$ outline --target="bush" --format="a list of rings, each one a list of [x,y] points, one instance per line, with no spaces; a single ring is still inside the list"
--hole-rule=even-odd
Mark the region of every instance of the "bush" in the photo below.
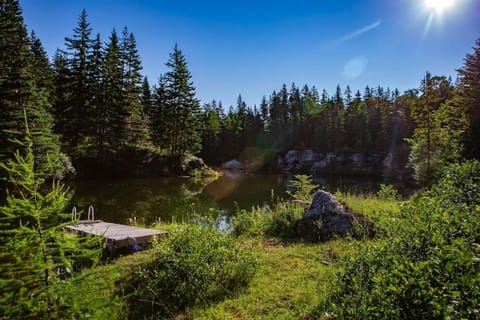
[[[419,197],[417,201],[404,208],[402,212],[404,219],[393,238],[373,245],[365,243],[354,256],[345,261],[345,270],[340,276],[337,290],[332,297],[332,313],[337,319],[478,319],[480,315],[478,306],[480,302],[480,252],[478,243],[480,239],[480,164],[476,162],[469,162],[462,165],[454,165],[445,174],[439,184]]]
[[[129,316],[134,319],[150,316],[157,318],[162,318],[170,316],[188,307],[199,305],[205,305],[228,296],[247,285],[255,271],[256,263],[255,258],[238,247],[231,237],[220,234],[215,229],[192,225],[188,225],[158,246],[154,262],[139,268],[132,276],[128,283],[127,292],[132,292],[129,301]]]
[[[380,184],[380,189],[377,194],[378,198],[382,200],[397,200],[400,198],[397,190],[391,185]]]

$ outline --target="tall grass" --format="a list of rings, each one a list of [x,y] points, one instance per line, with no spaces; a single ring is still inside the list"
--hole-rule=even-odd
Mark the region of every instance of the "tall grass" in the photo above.
[[[160,242],[154,253],[156,258],[150,263],[142,266],[131,275],[126,290],[130,293],[128,307],[129,318],[134,319],[145,317],[160,318],[166,318],[186,308],[201,305],[206,305],[233,294],[248,284],[256,269],[256,260],[254,256],[241,249],[234,241],[232,237],[224,235],[209,227],[194,225],[186,225],[164,242]]]

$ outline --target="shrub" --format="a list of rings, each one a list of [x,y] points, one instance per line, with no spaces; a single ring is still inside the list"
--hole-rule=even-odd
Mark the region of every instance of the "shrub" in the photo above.
[[[332,313],[337,319],[478,319],[480,315],[478,306],[480,302],[480,253],[478,242],[480,238],[480,164],[476,162],[469,162],[462,165],[454,165],[445,174],[439,184],[419,197],[417,201],[403,208],[402,212],[404,219],[395,236],[383,242],[362,245],[355,255],[345,261],[345,270],[340,276],[337,290],[332,297]]]
[[[377,194],[378,198],[384,200],[397,200],[400,198],[397,190],[391,185],[380,184],[380,189]]]
[[[252,255],[246,253],[236,245],[231,237],[220,234],[214,229],[190,224],[172,236],[157,248],[156,257],[152,263],[143,266],[133,273],[128,283],[127,292],[131,292],[129,303],[129,317],[134,318],[148,316],[157,317],[168,317],[188,307],[199,305],[205,305],[230,295],[248,284],[255,271],[256,261]]]
[[[294,199],[299,200],[305,202],[310,202],[312,198],[312,191],[316,189],[317,187],[313,182],[311,177],[306,175],[295,175],[291,181],[289,186],[294,192],[288,191],[286,192]]]

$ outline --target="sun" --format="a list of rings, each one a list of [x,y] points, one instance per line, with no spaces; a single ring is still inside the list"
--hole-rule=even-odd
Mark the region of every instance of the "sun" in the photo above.
[[[423,0],[424,7],[429,10],[433,11],[436,15],[441,15],[446,11],[453,8],[454,6],[458,1],[459,0]]]

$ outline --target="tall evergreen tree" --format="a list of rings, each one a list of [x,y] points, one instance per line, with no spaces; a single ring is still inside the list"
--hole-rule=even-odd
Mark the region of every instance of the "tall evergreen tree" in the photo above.
[[[167,97],[165,76],[161,75],[159,77],[158,85],[154,88],[154,92],[152,104],[152,108],[150,114],[150,128],[151,136],[153,144],[157,146],[161,149],[168,149],[168,139],[166,139],[169,133],[168,131],[170,127],[168,126],[167,122],[171,120],[168,118],[172,115],[168,113],[166,101]]]
[[[150,127],[152,119],[153,113],[153,97],[151,87],[147,77],[144,77],[142,83],[142,91],[140,97],[140,102],[142,106],[143,113],[142,114],[142,120],[144,127],[149,129],[148,130],[148,131],[150,135]]]
[[[0,108],[2,116],[0,120],[0,161],[5,161],[10,158],[16,148],[12,140],[18,139],[18,134],[25,132],[25,122],[22,115],[26,112],[31,128],[32,138],[35,144],[34,153],[38,156],[37,169],[44,174],[53,175],[63,175],[65,157],[60,154],[58,137],[52,133],[53,123],[51,112],[51,73],[45,53],[39,40],[33,35],[30,42],[28,38],[20,7],[17,0],[1,0],[0,5],[0,42],[2,46],[0,53]]]
[[[466,157],[480,159],[480,148],[479,144],[480,138],[480,39],[476,39],[476,45],[472,54],[467,54],[465,58],[463,67],[458,70],[459,76],[459,89],[457,94],[459,106],[463,106],[463,112],[468,115],[469,127],[466,138],[465,153]]]
[[[200,118],[200,110],[199,103],[195,96],[195,88],[191,79],[192,77],[188,69],[186,59],[176,44],[166,65],[169,70],[165,75],[165,111],[167,116],[165,125],[168,133],[166,137],[169,150],[172,155],[182,155],[186,153],[195,153],[199,152],[201,147],[200,142],[201,125],[199,120]]]
[[[104,146],[105,142],[106,116],[106,109],[105,111],[106,103],[104,93],[103,80],[104,82],[104,57],[103,46],[101,41],[100,34],[97,34],[92,46],[91,54],[89,57],[89,71],[88,75],[90,82],[90,108],[93,113],[92,122],[91,124],[94,130],[93,136],[94,138],[95,157],[99,160],[103,160],[102,158],[105,154]]]
[[[121,54],[123,69],[123,91],[125,95],[126,110],[128,114],[126,121],[126,128],[127,142],[131,145],[135,146],[146,143],[148,138],[148,131],[143,122],[143,107],[141,102],[142,84],[142,77],[140,73],[142,69],[141,62],[136,43],[133,33],[129,33],[127,28],[125,27],[122,33],[121,50]]]
[[[445,101],[452,96],[453,90],[450,82],[444,77],[436,76],[432,77],[430,73],[427,72],[425,77],[422,81],[420,90],[422,94],[412,111],[412,115],[416,125],[412,138],[407,140],[411,146],[411,151],[409,159],[410,165],[414,168],[416,180],[422,185],[429,185],[438,177],[446,160],[442,151],[444,141],[442,138],[442,130],[441,123],[447,120],[445,116],[451,113],[446,110],[440,122],[439,119],[440,113],[437,112]]]
[[[64,113],[66,122],[63,134],[66,145],[69,151],[74,152],[81,151],[82,144],[89,143],[88,139],[94,135],[95,126],[90,124],[94,123],[94,113],[91,109],[91,100],[90,95],[91,91],[89,75],[89,68],[92,45],[92,41],[90,37],[92,29],[87,19],[87,13],[84,8],[79,17],[77,26],[73,31],[73,37],[65,37],[65,44],[67,49],[69,73],[68,85],[69,99],[64,106],[59,106],[65,109]],[[87,123],[91,125],[84,125]]]
[[[109,42],[107,46],[103,68],[103,84],[105,109],[103,118],[104,120],[104,137],[106,148],[109,153],[114,153],[121,149],[127,142],[126,126],[128,115],[127,105],[125,99],[123,77],[123,70],[121,50],[117,33],[113,30],[110,37]]]

